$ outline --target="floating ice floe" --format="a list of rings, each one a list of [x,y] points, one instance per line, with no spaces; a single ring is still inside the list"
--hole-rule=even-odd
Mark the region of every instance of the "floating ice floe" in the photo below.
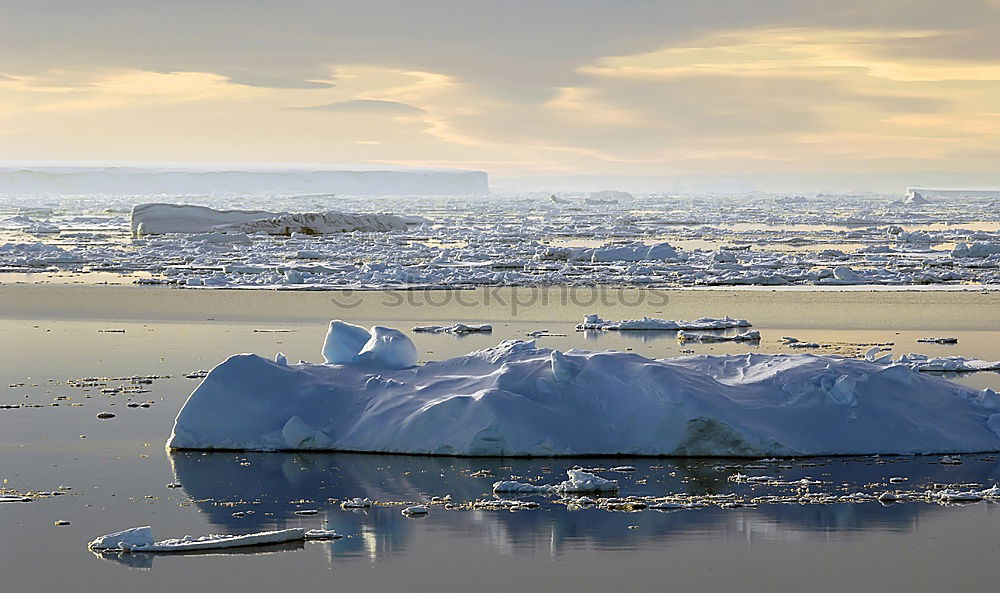
[[[725,342],[729,341],[738,342],[756,342],[761,340],[760,332],[755,330],[732,335],[718,335],[693,333],[681,330],[678,334],[677,338],[681,341],[714,342]]]
[[[802,349],[807,349],[820,348],[821,344],[813,342],[801,342],[798,338],[787,336],[783,336],[781,340],[783,344],[791,348]]]
[[[353,498],[342,502],[341,503],[341,508],[348,509],[362,509],[371,508],[374,502],[367,498]]]
[[[177,416],[168,446],[175,449],[320,450],[480,456],[659,455],[694,456],[787,456],[844,454],[944,454],[1000,450],[1000,396],[989,390],[978,391],[898,364],[886,365],[864,360],[806,354],[699,356],[655,360],[624,352],[556,351],[523,341],[510,341],[456,358],[417,365],[414,345],[403,333],[387,328],[366,329],[335,321],[323,349],[330,364],[280,364],[252,354],[235,355],[214,368],[190,396]]]
[[[924,338],[918,338],[915,342],[922,343],[951,344],[958,344],[958,337],[926,337]]]
[[[458,323],[445,326],[440,325],[420,326],[416,326],[412,328],[412,332],[423,333],[453,333],[457,334],[478,333],[491,333],[493,328],[491,324],[474,324],[470,325]]]
[[[497,493],[516,494],[537,494],[590,493],[613,492],[619,490],[617,481],[602,478],[593,473],[577,469],[568,469],[567,473],[568,479],[558,484],[552,485],[538,485],[513,481],[498,481],[493,484],[493,491]]]
[[[333,530],[323,529],[310,529],[305,532],[304,538],[308,540],[325,540],[342,539],[342,536]]]
[[[0,503],[28,502],[31,502],[32,499],[29,497],[17,495],[9,495],[5,494],[0,496]]]
[[[645,317],[638,320],[610,321],[602,320],[598,314],[590,314],[585,316],[584,321],[576,326],[578,330],[615,330],[620,331],[643,330],[707,330],[739,328],[752,326],[748,320],[734,319],[727,316],[722,318],[714,318],[706,317],[691,321],[679,321]]]
[[[1000,361],[987,361],[956,356],[946,357],[931,357],[921,354],[910,353],[901,356],[898,363],[909,367],[917,371],[928,372],[972,372],[996,370],[1000,370]]]
[[[284,543],[304,540],[306,536],[306,529],[297,528],[238,535],[211,535],[196,537],[187,535],[181,538],[163,540],[158,542],[154,540],[151,527],[143,526],[108,534],[97,538],[88,544],[88,548],[94,551],[112,551],[138,553],[179,553]]]
[[[1000,254],[1000,242],[995,243],[974,243],[970,245],[963,243],[958,243],[954,249],[950,253],[951,257],[956,258],[986,258]]]

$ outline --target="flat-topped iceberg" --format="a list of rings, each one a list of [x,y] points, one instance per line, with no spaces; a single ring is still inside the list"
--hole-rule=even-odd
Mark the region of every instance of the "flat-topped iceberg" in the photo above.
[[[316,450],[483,456],[650,455],[703,456],[772,456],[850,454],[943,454],[1000,450],[1000,396],[989,390],[979,391],[896,364],[888,366],[865,360],[803,354],[704,356],[656,360],[625,352],[558,351],[515,340],[455,358],[418,365],[414,345],[403,333],[379,326],[370,330],[334,321],[323,350],[330,364],[276,362],[251,354],[234,355],[211,371],[179,412],[168,446],[175,449]]]
[[[233,223],[217,227],[215,229],[230,232],[262,233],[272,235],[290,235],[297,233],[312,235],[360,231],[365,232],[383,232],[402,231],[408,228],[407,220],[402,217],[386,214],[351,214],[331,211],[312,213],[293,213],[247,221]]]
[[[134,236],[174,233],[206,233],[222,231],[228,233],[260,233],[272,235],[289,235],[296,233],[311,235],[358,231],[367,232],[385,232],[406,230],[410,224],[419,224],[420,220],[385,214],[352,214],[332,211],[308,213],[291,213],[256,210],[220,210],[197,205],[158,203],[145,203],[134,206],[131,215],[131,229]]]
[[[221,210],[199,205],[159,203],[142,203],[134,206],[131,213],[131,230],[134,235],[141,235],[175,233],[207,233],[213,231],[216,226],[261,219],[280,215],[278,213],[261,210]]]

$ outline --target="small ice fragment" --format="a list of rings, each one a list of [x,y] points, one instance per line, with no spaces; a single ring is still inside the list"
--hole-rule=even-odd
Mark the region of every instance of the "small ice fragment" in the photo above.
[[[428,507],[424,505],[413,505],[415,506],[410,506],[402,510],[401,513],[405,516],[420,516],[428,514]]]
[[[663,501],[665,502],[660,502],[651,504],[646,508],[653,510],[669,510],[686,508],[688,506],[684,503],[670,502]]]
[[[546,485],[536,485],[513,481],[498,481],[493,484],[493,491],[496,493],[513,493],[524,494],[547,493],[552,492],[552,486]]]
[[[305,532],[305,539],[310,540],[323,540],[340,539],[343,537],[334,531],[325,529],[310,529]]]
[[[916,341],[919,343],[925,343],[948,344],[958,344],[958,337],[925,337],[923,338],[918,338]]]
[[[28,497],[17,495],[0,495],[0,503],[26,502],[30,502],[32,499]]]
[[[373,503],[370,499],[366,498],[356,498],[358,497],[343,501],[341,504],[341,508],[347,509],[351,508],[355,509],[366,508],[370,508]]]
[[[457,334],[480,333],[492,333],[492,325],[488,324],[475,324],[469,325],[461,323],[456,324],[445,326],[440,325],[418,326],[413,327],[412,331],[418,333],[453,333]]]
[[[554,491],[563,493],[570,492],[610,492],[619,490],[617,481],[604,479],[594,474],[581,470],[567,469],[568,479],[559,484],[554,487]]]

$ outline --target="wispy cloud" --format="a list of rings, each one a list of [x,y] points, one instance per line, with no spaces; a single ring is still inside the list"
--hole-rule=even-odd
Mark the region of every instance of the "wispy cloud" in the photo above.
[[[354,99],[312,106],[293,108],[297,109],[335,112],[340,113],[368,113],[394,115],[403,115],[426,114],[425,110],[409,104],[397,101],[368,99]]]

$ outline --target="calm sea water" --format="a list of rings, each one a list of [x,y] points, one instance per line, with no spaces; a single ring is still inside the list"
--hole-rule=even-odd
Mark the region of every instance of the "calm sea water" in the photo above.
[[[341,510],[339,500],[360,496],[391,503],[414,503],[448,495],[456,502],[490,498],[492,481],[513,478],[554,484],[575,464],[591,467],[635,466],[636,472],[601,472],[620,481],[622,495],[788,494],[789,487],[732,483],[731,474],[774,475],[787,482],[807,477],[823,483],[810,488],[839,495],[890,489],[889,478],[907,478],[894,486],[919,491],[943,484],[991,485],[1000,479],[1000,459],[989,455],[964,456],[962,465],[944,465],[935,457],[801,459],[765,464],[746,460],[612,459],[469,459],[333,454],[166,452],[163,447],[176,412],[198,381],[182,375],[212,366],[233,352],[284,353],[291,359],[318,360],[326,319],[305,322],[241,304],[245,319],[222,319],[214,312],[155,322],[104,315],[12,315],[0,322],[0,404],[40,405],[0,410],[0,479],[11,490],[63,492],[26,503],[0,503],[0,578],[5,590],[26,592],[67,590],[142,591],[400,590],[411,591],[611,590],[748,591],[939,591],[946,588],[990,588],[1000,574],[990,558],[1000,547],[1000,518],[993,504],[761,504],[754,508],[621,512],[594,509],[572,510],[548,497],[533,497],[541,508],[525,511],[448,510],[434,505],[426,518],[407,519],[391,504],[362,511]],[[830,350],[849,354],[869,343],[894,342],[894,351],[1000,359],[1000,329],[966,301],[935,295],[871,295],[861,316],[854,301],[842,314],[830,296],[777,292],[764,300],[733,301],[724,311],[719,296],[679,297],[664,311],[617,308],[621,316],[659,315],[676,318],[728,314],[750,318],[765,336],[759,347],[733,344],[694,346],[696,353],[787,351],[776,342],[783,334],[836,345]],[[626,349],[655,358],[682,355],[673,333],[584,333],[573,330],[579,310],[557,303],[534,304],[526,317],[408,304],[385,311],[369,305],[330,311],[332,315],[367,325],[392,317],[392,326],[498,317],[492,336],[414,335],[424,359],[447,358],[544,328],[567,336],[538,339],[553,348]],[[337,541],[181,557],[94,556],[85,543],[103,533],[148,523],[159,538],[299,526],[333,528],[345,537]],[[966,384],[1000,389],[1000,374],[982,373],[956,378]],[[146,302],[151,320],[168,318],[157,298],[179,292],[160,291]],[[915,344],[918,336],[957,335],[958,346]],[[121,379],[136,375],[170,375],[145,384]],[[146,390],[140,393],[101,393],[124,384]],[[218,292],[205,311],[215,311],[228,296]],[[99,309],[98,304],[82,302],[69,310]],[[115,412],[113,420],[97,420],[100,411]],[[152,402],[148,408],[125,406],[129,402]]]

